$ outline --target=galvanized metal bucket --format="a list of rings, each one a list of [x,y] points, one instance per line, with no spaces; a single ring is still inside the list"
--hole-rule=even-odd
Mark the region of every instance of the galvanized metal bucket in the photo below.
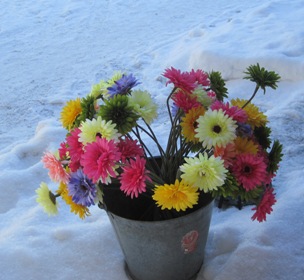
[[[181,217],[162,221],[142,221],[127,219],[107,211],[110,220],[113,226],[125,257],[126,267],[126,271],[130,278],[136,280],[184,280],[195,279],[204,261],[204,252],[209,230],[210,221],[212,216],[213,198],[206,205],[191,213]]]

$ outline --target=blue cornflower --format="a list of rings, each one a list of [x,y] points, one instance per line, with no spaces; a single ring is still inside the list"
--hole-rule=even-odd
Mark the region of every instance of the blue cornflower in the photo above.
[[[85,175],[81,169],[78,169],[77,171],[71,174],[70,179],[68,185],[69,194],[72,196],[72,200],[76,203],[85,206],[89,206],[94,205],[94,200],[97,195],[97,190],[95,184]]]
[[[140,84],[132,74],[128,75],[123,74],[121,78],[119,80],[115,81],[113,85],[112,86],[107,88],[109,93],[110,97],[112,97],[117,94],[124,95],[128,94],[132,88],[139,84]]]

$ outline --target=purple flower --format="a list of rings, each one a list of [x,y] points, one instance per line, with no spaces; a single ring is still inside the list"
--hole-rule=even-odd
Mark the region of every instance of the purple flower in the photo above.
[[[174,118],[178,112],[179,108],[175,102],[174,101],[171,107],[171,113]]]
[[[121,78],[119,80],[115,81],[115,84],[110,87],[107,88],[111,98],[113,96],[118,94],[125,95],[129,93],[132,88],[139,84],[139,83],[133,75],[131,74],[127,76],[123,74]]]
[[[72,197],[73,202],[85,206],[89,206],[94,205],[94,198],[95,198],[97,194],[97,190],[95,184],[83,173],[81,169],[78,169],[77,171],[71,174],[68,186],[69,193]]]
[[[238,126],[236,130],[238,136],[246,137],[250,137],[252,134],[252,129],[250,125],[248,124],[242,123],[238,123]]]

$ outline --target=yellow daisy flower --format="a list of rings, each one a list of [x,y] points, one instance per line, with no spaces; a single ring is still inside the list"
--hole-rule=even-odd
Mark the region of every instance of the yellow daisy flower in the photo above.
[[[254,129],[254,127],[258,127],[265,126],[268,121],[267,116],[260,112],[258,107],[251,103],[249,103],[242,109],[247,113],[248,117],[248,124],[252,126]],[[248,101],[244,99],[237,99],[239,98],[231,100],[231,104],[240,108]]]
[[[256,155],[258,151],[258,145],[256,144],[251,140],[247,138],[237,137],[234,141],[235,146],[235,150],[236,154],[247,153]]]
[[[213,110],[209,109],[204,115],[199,117],[197,121],[198,126],[195,130],[196,136],[202,144],[202,145],[208,149],[216,146],[221,147],[225,147],[229,143],[235,139],[236,137],[235,131],[237,127],[236,123],[233,119],[223,113],[222,109],[218,110]]]
[[[56,215],[58,212],[58,203],[57,203],[55,195],[50,191],[47,184],[43,182],[40,185],[40,189],[39,187],[36,191],[37,195],[36,202],[38,202],[43,208],[45,212],[49,215]]]
[[[82,112],[81,105],[81,100],[80,98],[76,98],[78,99],[68,101],[61,111],[61,115],[60,119],[64,128],[71,130],[76,119],[79,114],[80,116],[81,110]]]
[[[188,111],[188,112],[182,119],[181,125],[182,129],[182,134],[186,139],[187,142],[191,142],[196,143],[199,141],[197,137],[196,139],[196,134],[195,129],[197,128],[198,122],[197,124],[197,119],[205,113],[205,109],[202,107],[196,107],[198,108],[193,108]]]
[[[71,212],[77,215],[82,219],[86,218],[85,217],[90,215],[90,213],[88,207],[81,205],[76,204],[72,199],[72,195],[71,197],[68,192],[67,185],[61,182],[58,190],[57,193],[61,195],[62,198],[70,207]]]
[[[213,157],[215,156],[208,157],[207,153],[199,154],[199,157],[189,158],[185,158],[186,163],[181,166],[180,169],[182,173],[181,178],[187,183],[202,190],[206,193],[213,190],[217,190],[218,187],[223,185],[226,178],[227,171],[224,167],[224,161],[219,157]]]
[[[180,210],[184,211],[188,208],[193,208],[193,204],[194,205],[198,203],[198,199],[199,193],[198,194],[197,189],[191,186],[183,181],[176,180],[174,184],[166,184],[158,186],[154,189],[154,194],[152,197],[156,202],[156,203],[162,210],[167,209],[174,209],[179,212]]]
[[[96,136],[99,135],[104,138],[108,140],[114,139],[112,140],[118,141],[118,139],[120,135],[117,130],[115,124],[113,124],[111,120],[107,122],[107,121],[103,120],[99,115],[97,119],[87,120],[83,122],[80,128],[81,132],[79,136],[79,140],[84,144],[91,143],[95,141],[96,140]]]

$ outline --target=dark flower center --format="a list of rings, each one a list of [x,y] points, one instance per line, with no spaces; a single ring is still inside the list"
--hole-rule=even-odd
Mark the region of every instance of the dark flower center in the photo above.
[[[221,127],[219,125],[215,125],[213,128],[213,131],[218,134],[219,133],[221,132]]]
[[[102,138],[102,136],[100,132],[98,132],[97,134],[96,132],[96,137]]]
[[[245,174],[246,173],[250,173],[251,172],[251,168],[249,166],[245,166],[244,169]]]

